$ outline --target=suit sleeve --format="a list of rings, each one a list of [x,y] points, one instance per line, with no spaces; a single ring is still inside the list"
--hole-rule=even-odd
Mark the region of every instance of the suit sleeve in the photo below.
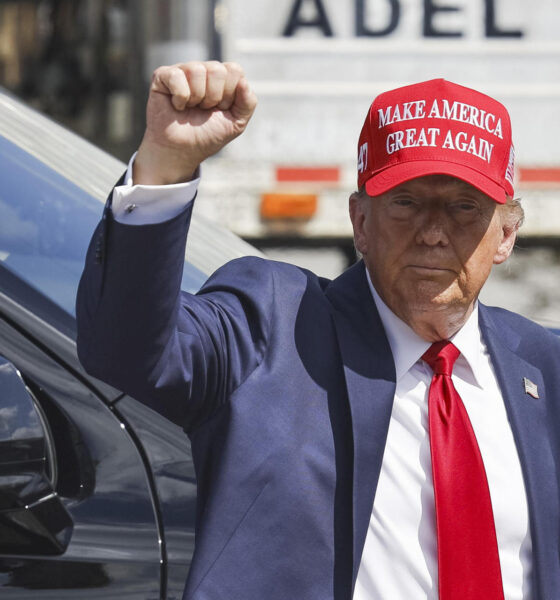
[[[231,394],[261,362],[266,349],[272,310],[273,276],[267,262],[257,258],[238,259],[224,266],[212,276],[196,296],[180,291],[186,239],[193,202],[182,212],[172,220],[150,225],[125,225],[114,220],[108,206],[92,238],[79,288],[77,301],[78,355],[85,369],[91,374],[128,393],[189,431],[208,418],[226,402]]]

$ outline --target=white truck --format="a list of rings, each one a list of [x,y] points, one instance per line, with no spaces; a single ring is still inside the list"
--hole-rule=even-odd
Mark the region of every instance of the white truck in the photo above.
[[[356,186],[356,147],[358,135],[370,102],[377,93],[404,84],[440,77],[478,89],[500,99],[511,112],[516,150],[518,196],[525,197],[526,220],[523,236],[551,237],[560,235],[560,8],[557,0],[326,0],[220,0],[214,8],[215,23],[221,37],[222,59],[240,62],[259,98],[259,107],[247,132],[206,165],[198,211],[225,224],[244,238],[260,243],[336,244],[341,246],[350,245],[351,233],[347,210],[347,197]]]

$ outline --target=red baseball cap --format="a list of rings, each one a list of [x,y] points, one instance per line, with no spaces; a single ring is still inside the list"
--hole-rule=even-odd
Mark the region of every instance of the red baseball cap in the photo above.
[[[442,79],[435,79],[389,91],[376,97],[371,105],[360,135],[358,147],[358,187],[365,185],[366,192],[372,196],[379,195],[404,182],[424,175],[443,174],[456,177],[472,185],[499,203],[506,203],[506,196],[513,196],[514,150],[511,137],[511,125],[508,112],[502,104],[490,97],[479,92]]]

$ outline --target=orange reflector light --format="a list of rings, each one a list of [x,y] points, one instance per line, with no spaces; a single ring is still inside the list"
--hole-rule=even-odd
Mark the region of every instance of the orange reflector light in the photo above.
[[[519,179],[521,183],[532,183],[536,182],[541,183],[560,183],[560,168],[525,168],[521,167],[519,170]]]
[[[308,219],[312,217],[316,211],[317,207],[317,195],[311,194],[268,193],[261,196],[261,202],[260,211],[262,219]]]

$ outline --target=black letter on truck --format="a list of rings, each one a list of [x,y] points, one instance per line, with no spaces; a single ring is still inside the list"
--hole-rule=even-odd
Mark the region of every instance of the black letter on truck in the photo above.
[[[447,6],[437,6],[434,4],[434,0],[424,0],[423,37],[461,37],[463,36],[462,32],[456,31],[445,31],[439,30],[434,27],[433,20],[434,15],[438,12],[455,12],[460,10],[459,7],[446,5]]]
[[[382,29],[368,29],[365,24],[365,5],[367,0],[356,0],[356,36],[361,37],[379,37],[391,34],[396,28],[399,22],[400,16],[400,5],[398,0],[389,0],[391,12],[391,17],[387,26]]]
[[[500,37],[521,38],[525,34],[520,30],[503,30],[499,28],[495,21],[496,19],[495,0],[485,0],[485,25],[486,37],[490,38],[495,37]]]
[[[305,0],[296,0],[293,6],[287,23],[283,32],[283,36],[289,37],[294,35],[295,31],[301,27],[319,27],[323,33],[323,35],[329,37],[333,36],[333,32],[331,27],[324,7],[321,0],[312,0],[316,9],[316,16],[314,19],[306,20],[302,19],[299,14],[304,4]]]

